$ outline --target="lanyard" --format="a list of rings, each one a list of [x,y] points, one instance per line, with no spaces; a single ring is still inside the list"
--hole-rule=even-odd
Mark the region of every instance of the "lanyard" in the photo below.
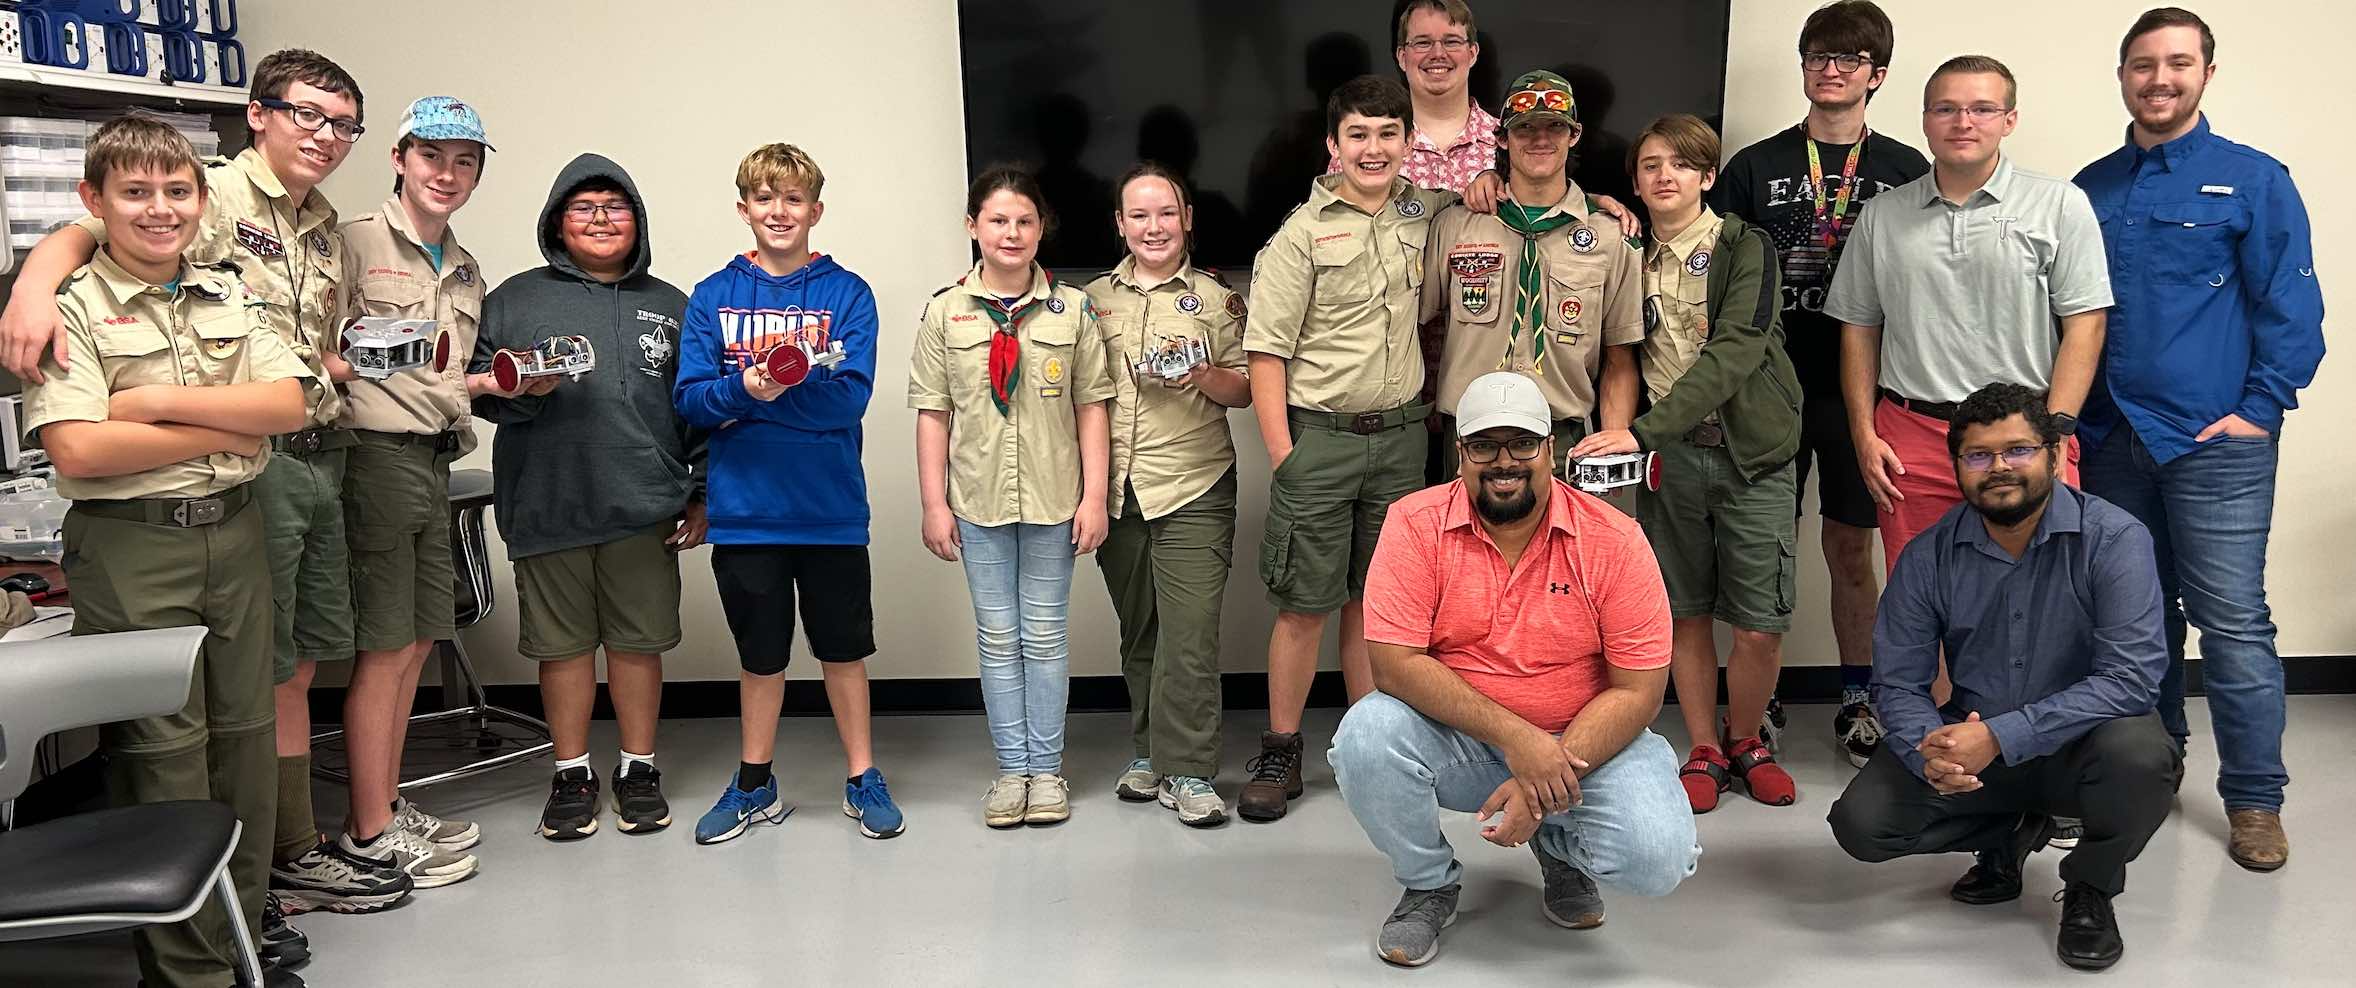
[[[1825,175],[1816,142],[1807,132],[1806,125],[1803,121],[1799,126],[1807,150],[1811,185],[1814,195],[1814,231],[1823,246],[1829,249],[1837,245],[1841,222],[1848,212],[1853,200],[1852,194],[1863,148],[1870,135],[1870,129],[1862,131],[1858,140],[1851,147],[1842,170],[1842,184],[1828,216],[1827,199],[1824,189]]]

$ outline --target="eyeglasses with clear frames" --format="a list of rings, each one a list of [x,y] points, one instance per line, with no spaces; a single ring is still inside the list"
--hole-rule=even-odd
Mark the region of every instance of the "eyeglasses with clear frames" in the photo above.
[[[2017,470],[2026,466],[2043,450],[2049,448],[2051,444],[2032,446],[2027,445],[2010,447],[2001,451],[1976,451],[1959,454],[1956,459],[1973,472],[1982,472],[1990,470],[2000,455],[2008,467]]]
[[[1873,61],[1871,57],[1858,53],[1841,53],[1815,51],[1802,53],[1803,69],[1813,72],[1820,72],[1828,65],[1836,65],[1843,74],[1856,72],[1860,67],[1873,65]]]
[[[1450,55],[1460,54],[1473,43],[1463,37],[1449,37],[1441,39],[1414,38],[1400,46],[1418,55],[1429,54],[1435,47]]]
[[[585,224],[601,220],[616,224],[634,220],[634,214],[628,202],[607,203],[579,202],[568,205],[564,214],[571,221]]]
[[[1977,123],[1986,123],[2004,114],[2011,112],[2014,108],[1991,104],[1977,104],[1962,106],[1946,103],[1939,103],[1926,108],[1925,115],[1939,122],[1947,122],[1955,120],[1959,114],[1965,115]]]
[[[268,109],[286,112],[300,130],[314,134],[328,128],[335,139],[345,143],[356,143],[366,128],[354,119],[330,117],[316,108],[279,99],[255,99],[255,103]]]
[[[1502,442],[1490,440],[1460,440],[1467,461],[1479,464],[1486,464],[1496,461],[1501,450],[1508,452],[1514,460],[1523,461],[1535,459],[1547,437],[1522,437]]]

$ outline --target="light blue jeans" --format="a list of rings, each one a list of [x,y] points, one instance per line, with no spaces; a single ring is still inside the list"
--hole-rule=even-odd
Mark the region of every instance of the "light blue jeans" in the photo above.
[[[1511,774],[1501,751],[1421,714],[1397,699],[1376,691],[1347,711],[1328,756],[1346,803],[1375,846],[1391,860],[1397,880],[1408,890],[1432,890],[1458,883],[1463,871],[1440,827],[1440,808],[1474,813]],[[1645,896],[1665,895],[1696,870],[1700,849],[1691,807],[1679,783],[1677,755],[1663,738],[1645,729],[1619,753],[1581,778],[1582,801],[1565,812],[1544,817],[1533,841],[1545,853],[1586,873],[1601,885]]]
[[[981,685],[987,720],[1002,774],[1032,775],[1060,772],[1069,689],[1067,613],[1074,558],[1070,522],[1055,525],[1011,524],[987,528],[958,519],[961,553],[976,621]]]

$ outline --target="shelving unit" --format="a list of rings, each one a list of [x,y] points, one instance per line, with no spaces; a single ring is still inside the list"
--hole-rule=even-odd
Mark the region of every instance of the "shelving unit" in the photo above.
[[[0,84],[17,87],[29,86],[68,92],[81,92],[133,98],[135,102],[127,105],[145,105],[154,101],[176,102],[191,110],[201,107],[240,107],[248,100],[244,89],[209,85],[169,84],[99,71],[63,68],[19,62],[0,62]]]

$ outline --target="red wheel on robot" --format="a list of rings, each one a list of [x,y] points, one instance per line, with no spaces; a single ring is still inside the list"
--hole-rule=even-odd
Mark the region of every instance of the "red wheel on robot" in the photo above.
[[[811,366],[808,354],[798,345],[787,343],[772,348],[763,358],[763,368],[770,380],[780,386],[790,388],[803,382],[810,374]]]
[[[517,391],[522,383],[521,369],[516,356],[512,351],[500,350],[493,355],[492,368],[495,382],[501,391],[511,393]]]
[[[1645,452],[1643,462],[1643,481],[1646,491],[1658,491],[1660,486],[1660,469],[1657,452]]]
[[[451,354],[452,339],[450,333],[446,330],[437,335],[432,366],[435,373],[439,374],[444,372],[448,367]]]

